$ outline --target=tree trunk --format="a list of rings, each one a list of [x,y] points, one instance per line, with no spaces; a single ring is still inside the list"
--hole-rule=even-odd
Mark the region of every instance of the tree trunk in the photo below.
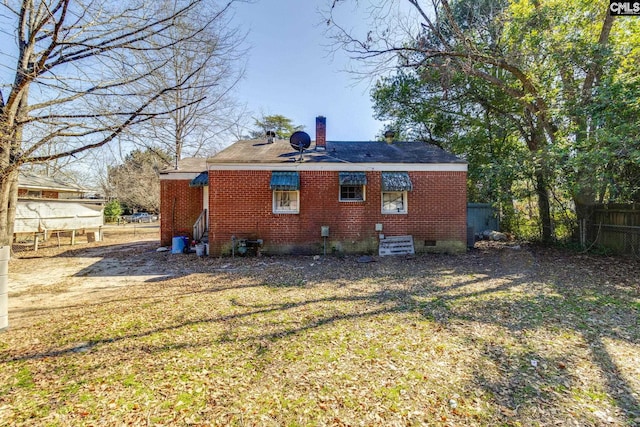
[[[13,244],[13,238],[18,192],[18,174],[22,153],[23,126],[17,122],[24,121],[28,115],[27,111],[29,87],[25,85],[15,98],[15,107],[2,103],[0,118],[0,245],[9,245]],[[16,85],[18,85],[18,77],[16,77]]]
[[[18,191],[18,173],[17,168],[5,174],[0,175],[0,246],[5,245],[11,245],[13,238],[15,219]]]
[[[0,245],[11,245],[13,241],[13,237],[18,190],[18,166],[16,162],[20,155],[21,150],[22,126],[16,124],[16,117],[25,117],[26,95],[29,92],[24,88],[18,98],[16,109],[11,109],[5,104],[2,105],[0,117]]]
[[[553,240],[553,233],[551,212],[549,194],[549,183],[551,166],[546,151],[546,141],[544,128],[539,122],[533,112],[525,109],[524,113],[530,134],[522,134],[527,140],[528,148],[534,160],[534,171],[535,189],[538,200],[538,207],[541,229],[541,239],[543,244],[550,244]]]
[[[503,186],[501,190],[502,193],[500,197],[500,231],[515,232],[516,230],[516,210],[514,204],[514,198],[512,190],[512,185],[508,184]]]
[[[538,199],[538,207],[542,232],[541,237],[543,244],[551,244],[553,240],[553,234],[552,221],[550,209],[550,204],[547,180],[543,170],[539,169],[536,169],[535,174],[536,188],[536,192]]]

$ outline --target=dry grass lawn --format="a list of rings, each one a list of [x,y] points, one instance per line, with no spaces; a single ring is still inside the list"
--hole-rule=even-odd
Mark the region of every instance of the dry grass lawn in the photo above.
[[[155,252],[157,235],[141,242],[130,242],[132,235],[108,235],[104,242],[23,254],[10,262],[10,277],[22,278],[31,272],[61,269],[47,281],[41,277],[32,285],[10,291],[10,328],[0,334],[0,425],[23,426],[183,425],[288,426],[538,426],[640,426],[640,266],[638,261],[573,254],[550,249],[485,246],[460,256],[422,255],[410,259],[389,257],[361,264],[356,257],[201,258]]]

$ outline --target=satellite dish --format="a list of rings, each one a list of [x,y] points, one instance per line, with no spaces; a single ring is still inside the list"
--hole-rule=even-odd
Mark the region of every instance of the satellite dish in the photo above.
[[[302,131],[295,131],[290,137],[290,145],[296,150],[301,152],[310,147],[311,142],[311,138],[306,132]]]

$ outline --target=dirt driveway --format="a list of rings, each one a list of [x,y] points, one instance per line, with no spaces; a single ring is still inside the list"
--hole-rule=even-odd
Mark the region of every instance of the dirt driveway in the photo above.
[[[35,252],[31,249],[23,249],[12,256],[9,267],[9,298],[10,326],[17,326],[24,315],[40,308],[48,308],[100,299],[102,295],[120,289],[170,277],[180,271],[179,267],[162,262],[160,258],[153,256],[159,246],[159,225],[144,226],[129,224],[123,226],[105,227],[103,242],[83,243],[81,236],[77,240],[81,242],[72,247],[64,240],[59,248],[55,241]]]

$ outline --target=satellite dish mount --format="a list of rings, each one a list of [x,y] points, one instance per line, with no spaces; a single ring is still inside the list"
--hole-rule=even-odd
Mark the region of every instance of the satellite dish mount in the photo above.
[[[302,131],[295,131],[290,137],[290,144],[295,150],[299,151],[300,155],[299,161],[302,162],[302,156],[305,149],[309,148],[311,142],[311,138],[306,132]]]

